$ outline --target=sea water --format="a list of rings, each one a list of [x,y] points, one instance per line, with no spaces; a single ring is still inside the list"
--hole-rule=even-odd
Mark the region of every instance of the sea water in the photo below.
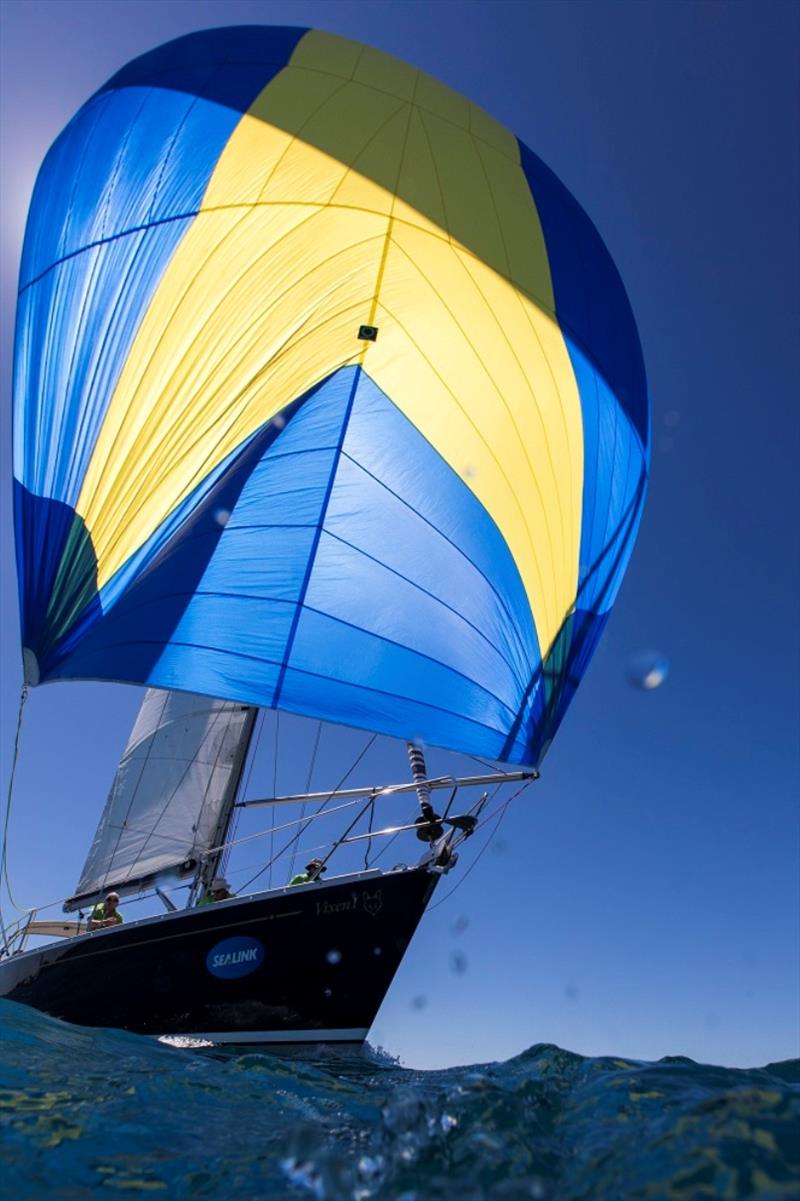
[[[541,1044],[508,1061],[432,1071],[408,1070],[375,1051],[283,1055],[208,1047],[177,1047],[120,1031],[77,1028],[12,1003],[0,1002],[2,1029],[0,1092],[3,1146],[2,1196],[16,1201],[163,1197],[167,1201],[212,1198],[216,1201],[580,1201],[741,1199],[775,1201],[800,1197],[800,1061],[747,1070],[712,1067],[674,1056],[652,1063],[610,1057],[590,1058]]]

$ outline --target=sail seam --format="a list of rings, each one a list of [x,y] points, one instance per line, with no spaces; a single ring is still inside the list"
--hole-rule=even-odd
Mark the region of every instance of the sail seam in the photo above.
[[[337,541],[390,573],[424,595],[460,620],[480,638],[498,657],[507,667],[522,692],[524,686],[514,666],[501,649],[489,637],[486,633],[466,616],[443,598],[434,593],[407,575],[353,543],[326,529],[327,536]]]
[[[353,380],[343,416],[340,432],[312,545],[306,565],[304,576],[296,603],[292,623],[286,643],[278,678],[273,695],[271,707],[278,708],[289,662],[296,638],[298,626],[316,559],[320,540],[329,505],[347,431],[362,367],[356,367]]]

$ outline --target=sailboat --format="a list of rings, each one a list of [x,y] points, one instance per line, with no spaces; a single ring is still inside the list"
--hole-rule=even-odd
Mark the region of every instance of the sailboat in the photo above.
[[[491,773],[462,780],[428,780],[420,747],[408,747],[416,782],[387,788],[356,788],[317,794],[234,801],[257,714],[254,708],[195,695],[151,689],[147,692],[113,784],[75,894],[64,901],[64,911],[81,914],[79,921],[56,923],[28,915],[8,932],[12,955],[2,969],[5,996],[73,1022],[223,1043],[362,1043],[439,879],[457,863],[457,846],[472,833],[488,793],[483,792],[472,813],[454,813],[451,802],[461,789],[533,778],[535,772]],[[314,804],[318,818],[332,800],[349,812],[346,826],[317,860],[319,874],[305,881],[201,905],[219,876],[235,806]],[[409,832],[419,837],[425,850],[409,864],[334,873],[337,858],[346,848]],[[164,913],[89,932],[87,915],[112,890],[123,898],[161,897]],[[368,834],[350,834],[375,807],[409,793],[420,793],[423,813],[408,827],[373,828]],[[33,936],[61,935],[63,944],[24,952],[27,941]],[[440,816],[430,804],[431,789],[447,788],[448,804]],[[288,825],[308,829],[315,821],[313,814]],[[169,886],[188,893],[180,909]],[[113,981],[113,988],[97,988],[100,980]]]
[[[362,1043],[432,895],[481,821],[493,788],[533,781],[606,623],[634,544],[646,492],[651,422],[642,355],[630,306],[612,260],[585,212],[532,151],[475,105],[426,74],[367,46],[312,29],[256,26],[199,31],[129,62],[80,109],[46,156],[33,193],[22,259],[15,356],[15,506],[24,678],[19,721],[29,689],[60,678],[104,680],[147,688],[80,878],[58,915],[34,909],[1,924],[0,995],[77,1023],[235,1043]],[[407,744],[406,779],[250,798],[242,785],[258,722],[271,711],[386,735]],[[263,806],[294,858],[303,835],[321,821],[338,823],[300,873],[230,895],[223,877],[241,812]],[[157,898],[162,911],[100,927],[87,916],[113,891],[124,899]],[[425,745],[471,756],[485,767],[472,775],[428,774]],[[379,842],[398,848],[393,864],[370,854]],[[407,808],[382,824],[391,802]]]

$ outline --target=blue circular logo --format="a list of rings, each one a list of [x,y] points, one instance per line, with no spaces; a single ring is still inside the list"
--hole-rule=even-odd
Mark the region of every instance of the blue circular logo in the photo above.
[[[206,959],[206,966],[209,972],[218,978],[227,979],[239,978],[251,974],[263,963],[265,956],[265,948],[258,939],[248,936],[234,936],[217,943],[209,952]]]

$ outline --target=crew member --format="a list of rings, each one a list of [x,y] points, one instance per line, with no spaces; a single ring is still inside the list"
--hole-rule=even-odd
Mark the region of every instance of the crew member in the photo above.
[[[109,928],[123,923],[123,918],[118,909],[119,895],[113,891],[107,894],[104,900],[95,904],[89,916],[88,923],[88,929],[93,930],[101,928]]]
[[[319,879],[321,874],[327,870],[325,863],[320,858],[313,858],[306,866],[305,871],[294,876],[289,882],[289,886],[303,884],[315,881]]]
[[[198,901],[198,906],[202,906],[225,900],[230,899],[235,895],[230,892],[229,883],[223,878],[216,878],[212,880],[207,893]]]

